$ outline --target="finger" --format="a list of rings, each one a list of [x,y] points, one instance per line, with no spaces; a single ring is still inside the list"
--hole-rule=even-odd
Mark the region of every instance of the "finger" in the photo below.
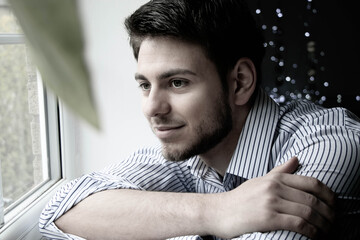
[[[308,222],[304,219],[297,216],[292,215],[288,214],[279,214],[275,217],[274,221],[275,227],[279,229],[286,230],[299,233],[312,239],[317,239],[315,238],[319,235],[319,231],[318,228]]]
[[[297,157],[293,157],[291,158],[283,164],[272,169],[269,173],[294,173],[296,169],[297,169],[299,165],[298,159]]]
[[[326,220],[328,224],[330,224],[334,222],[335,216],[335,211],[322,201],[313,195],[309,193],[296,189],[286,186],[283,187],[284,191],[282,191],[278,193],[281,198],[288,201],[296,203],[301,204],[310,208],[317,212],[320,216]]]
[[[330,227],[331,225],[329,221],[320,214],[313,208],[307,205],[282,199],[278,201],[276,208],[275,206],[277,212],[284,214],[286,214],[294,216],[299,217],[305,220],[310,224],[318,228],[321,232],[326,233],[330,232]]]
[[[324,184],[317,179],[312,177],[305,176],[299,175],[285,174],[281,174],[279,177],[281,182],[286,185],[292,188],[294,188],[300,190],[304,192],[310,193],[316,197],[317,198],[321,200],[326,204],[331,207],[335,206],[335,201],[336,197],[333,191]]]

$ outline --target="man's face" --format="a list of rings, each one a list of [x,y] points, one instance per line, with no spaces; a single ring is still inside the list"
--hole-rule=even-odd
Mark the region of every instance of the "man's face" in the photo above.
[[[153,131],[162,143],[164,157],[172,161],[180,161],[199,154],[205,153],[217,144],[228,134],[232,127],[231,110],[225,93],[215,66],[204,54],[202,48],[196,45],[173,39],[156,37],[145,39],[141,46],[138,58],[138,69],[135,77],[143,93],[142,105],[144,114],[148,120]]]

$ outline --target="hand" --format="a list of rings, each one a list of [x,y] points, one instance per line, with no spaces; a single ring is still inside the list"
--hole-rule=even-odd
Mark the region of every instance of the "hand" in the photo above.
[[[334,213],[333,208],[335,200],[335,195],[330,189],[315,178],[290,174],[298,168],[298,161],[295,156],[284,164],[275,168],[265,176],[249,180],[233,190],[217,196],[218,203],[220,208],[216,210],[216,214],[219,214],[215,225],[215,235],[220,233],[219,237],[229,238],[238,236],[245,233],[260,231],[261,232],[276,230],[287,230],[297,232],[311,238],[315,238],[319,235],[328,232],[331,224],[334,220]]]

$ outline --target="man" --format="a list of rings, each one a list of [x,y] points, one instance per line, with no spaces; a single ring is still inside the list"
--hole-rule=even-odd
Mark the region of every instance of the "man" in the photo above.
[[[262,40],[249,11],[243,2],[238,0],[175,0],[153,0],[141,7],[125,21],[138,66],[135,78],[142,92],[143,111],[154,133],[161,140],[161,146],[139,150],[127,159],[110,168],[78,178],[62,188],[45,208],[40,218],[40,230],[46,237],[60,239],[163,239],[169,238],[190,239],[214,238],[257,239],[301,239],[322,237],[342,239],[357,239],[360,235],[358,228],[360,189],[360,125],[357,118],[344,109],[324,109],[307,102],[295,102],[280,108],[258,87],[260,75],[259,69],[264,52]],[[340,214],[335,218],[334,209],[334,196],[333,191],[337,194]]]

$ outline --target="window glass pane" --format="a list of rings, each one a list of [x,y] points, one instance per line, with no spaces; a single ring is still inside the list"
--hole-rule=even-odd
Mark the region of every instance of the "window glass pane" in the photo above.
[[[42,91],[40,87],[36,69],[31,63],[26,46],[22,44],[15,45],[7,44],[5,45],[0,45],[0,154],[1,170],[3,194],[5,209],[18,200],[31,190],[48,179],[47,165],[43,158],[46,159],[43,153],[45,146],[42,146],[43,136],[45,135],[41,129],[45,122],[41,118],[44,105]]]
[[[15,34],[22,33],[22,31],[15,17],[11,11],[9,7],[3,6],[2,7],[0,3],[0,34],[2,33],[11,34]]]

